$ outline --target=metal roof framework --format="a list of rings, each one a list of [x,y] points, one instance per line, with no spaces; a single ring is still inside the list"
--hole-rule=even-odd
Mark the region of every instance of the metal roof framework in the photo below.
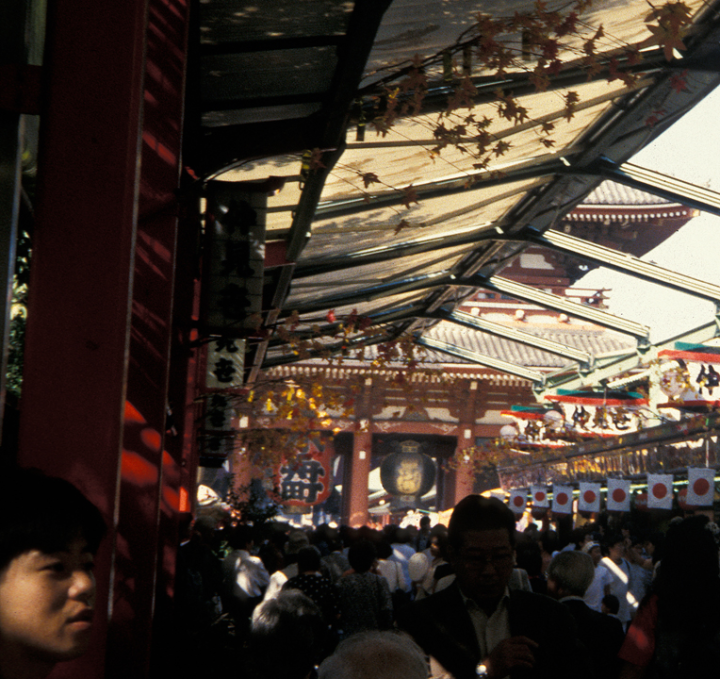
[[[402,76],[413,53],[439,54],[453,44],[478,10],[493,14],[532,8],[523,0],[505,5],[460,1],[450,13],[430,0],[369,0],[353,3],[313,0],[303,3],[279,0],[272,6],[236,0],[210,0],[201,4],[189,100],[196,102],[188,117],[187,163],[203,178],[252,183],[280,176],[284,188],[268,199],[267,238],[285,244],[285,265],[265,270],[265,321],[268,325],[298,313],[298,333],[317,334],[330,351],[348,346],[333,339],[338,326],[323,319],[357,313],[383,328],[382,339],[412,332],[417,342],[534,381],[538,393],[575,383],[590,384],[605,381],[636,367],[642,358],[668,343],[650,344],[648,328],[593,307],[517,283],[499,275],[508,262],[532,245],[539,245],[717,302],[720,288],[558,232],[552,227],[606,178],[714,214],[720,214],[720,195],[628,163],[634,155],[720,84],[720,3],[687,2],[693,21],[684,38],[685,50],[668,63],[662,46],[644,48],[642,64],[625,67],[639,77],[635,85],[599,79],[619,54],[611,47],[599,55],[599,75],[592,80],[571,53],[563,56],[567,64],[543,93],[533,90],[529,69],[509,72],[503,80],[489,73],[472,77],[476,92],[470,112],[478,117],[492,112],[497,89],[512,93],[533,113],[523,124],[492,123],[492,138],[509,142],[512,151],[481,171],[473,167],[473,159],[452,150],[433,155],[432,120],[444,110],[450,89],[440,58],[427,61],[428,89],[421,115],[401,117],[386,137],[365,141],[360,129],[366,127],[373,107]],[[637,339],[637,350],[620,358],[600,359],[525,334],[468,318],[454,309],[478,289],[493,290],[628,334]],[[568,367],[550,376],[438,343],[426,334],[438,322],[458,323],[569,358]],[[632,0],[620,11],[613,3],[599,0],[586,20],[604,25],[618,43],[648,42],[647,3]],[[276,338],[252,342],[250,382],[265,368],[298,360]],[[560,124],[563,116],[562,96],[572,89],[581,93],[575,116],[557,134],[556,147],[548,151],[537,140],[542,123]],[[682,335],[707,340],[719,334],[716,321]],[[370,172],[381,178],[379,191],[363,186],[361,177]],[[308,173],[308,150],[316,149],[318,168]],[[415,202],[406,199],[411,187]]]

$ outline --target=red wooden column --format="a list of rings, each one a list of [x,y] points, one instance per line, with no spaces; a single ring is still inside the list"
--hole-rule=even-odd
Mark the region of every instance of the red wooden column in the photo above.
[[[457,411],[459,419],[456,454],[475,444],[476,427],[475,423],[476,419],[477,381],[464,380],[460,389],[460,397],[457,406]],[[467,469],[461,468],[451,473],[446,486],[445,505],[443,509],[451,508],[467,495],[472,494],[474,485],[474,472]]]
[[[348,525],[358,527],[366,524],[368,517],[368,491],[372,444],[372,434],[367,431],[358,431],[354,433],[351,471],[346,476],[347,481],[343,493],[347,493],[347,499],[345,505],[347,509],[345,520]]]
[[[107,679],[149,675],[153,634],[159,569],[168,567],[168,552],[174,556],[178,541],[176,517],[179,510],[179,461],[165,451],[168,386],[179,211],[176,192],[179,183],[189,2],[185,0],[150,0],[146,45],[139,205],[134,265],[126,411],[121,458],[121,479],[114,580],[114,603],[108,640]],[[192,288],[193,278],[179,283]],[[160,603],[169,608],[170,602],[163,597]],[[163,589],[168,578],[162,575]],[[161,611],[164,620],[170,613]]]
[[[135,266],[156,266],[164,277],[171,276],[174,252],[153,229],[166,229],[159,222],[136,229],[141,178],[139,153],[143,145],[142,122],[147,46],[148,0],[109,0],[99,12],[96,2],[80,0],[70,3],[50,0],[44,72],[46,85],[41,132],[35,232],[20,439],[19,463],[34,465],[73,481],[101,508],[111,529],[98,557],[97,633],[91,652],[76,662],[59,665],[54,676],[104,678],[108,667],[133,668],[126,675],[142,677],[148,650],[152,603],[139,608],[138,597],[148,593],[152,602],[157,560],[158,494],[161,488],[160,461],[164,423],[156,405],[165,399],[168,337],[166,327],[151,338],[142,335],[151,325],[167,326],[170,280],[151,303],[148,283]],[[124,576],[126,555],[133,554],[133,572],[126,591],[116,588],[110,578],[116,559]],[[154,385],[146,401],[136,397],[142,385],[138,373]],[[128,605],[141,624],[122,628],[116,621],[127,616]],[[115,642],[121,632],[125,643],[120,656]],[[139,584],[147,579],[151,584],[140,593]],[[177,156],[172,181],[177,184]],[[148,363],[148,353],[161,352]],[[136,401],[126,409],[129,397]],[[125,429],[134,426],[133,437]]]
[[[364,387],[362,396],[358,401],[355,414],[357,427],[353,434],[353,447],[352,458],[346,471],[343,487],[344,503],[344,522],[353,527],[358,527],[366,524],[368,519],[368,493],[372,451],[372,384],[369,380]]]

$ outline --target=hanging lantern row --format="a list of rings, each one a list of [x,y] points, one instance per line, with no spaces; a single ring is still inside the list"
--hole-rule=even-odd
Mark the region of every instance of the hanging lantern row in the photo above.
[[[557,394],[546,396],[547,400],[552,402],[554,406],[514,406],[508,411],[501,411],[502,416],[513,418],[513,424],[504,426],[501,430],[501,438],[530,446],[563,446],[587,438],[610,437],[631,433],[642,429],[647,419],[648,400],[637,392],[602,392],[559,390]]]
[[[571,514],[573,510],[574,486],[570,485],[552,484],[552,502],[546,485],[534,485],[527,489],[512,489],[509,493],[508,505],[515,514],[521,516],[529,507],[535,517],[544,516],[550,508],[555,514]],[[711,468],[688,468],[688,485],[678,493],[678,501],[683,509],[693,509],[705,507],[712,507],[715,493],[715,470]],[[673,489],[673,474],[647,474],[647,492],[635,495],[636,507],[642,510],[659,509],[672,510],[674,496]],[[605,485],[605,510],[609,512],[629,512],[631,499],[631,480],[607,478]],[[601,483],[591,482],[580,482],[578,486],[577,511],[582,514],[599,513],[601,509],[603,492]]]
[[[670,399],[659,407],[684,409],[692,411],[699,409],[703,410],[720,406],[720,348],[682,342],[676,342],[674,349],[661,350],[657,355],[661,360],[661,368],[660,389]]]

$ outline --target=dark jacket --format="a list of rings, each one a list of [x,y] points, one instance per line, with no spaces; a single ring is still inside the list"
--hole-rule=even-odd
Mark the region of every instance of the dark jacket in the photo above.
[[[612,679],[618,675],[620,663],[617,656],[625,636],[621,622],[615,618],[590,609],[584,601],[577,599],[569,599],[561,602],[570,612],[577,624],[578,636],[587,649],[592,666],[593,676],[599,679]]]
[[[508,605],[511,636],[526,636],[538,643],[535,667],[529,671],[517,671],[512,674],[513,679],[571,679],[588,676],[589,670],[585,652],[577,637],[575,623],[565,607],[546,596],[524,591],[511,591]],[[412,636],[428,655],[435,657],[456,679],[475,679],[475,666],[482,659],[474,627],[457,584],[451,586],[427,598],[414,602],[398,613],[398,626]]]

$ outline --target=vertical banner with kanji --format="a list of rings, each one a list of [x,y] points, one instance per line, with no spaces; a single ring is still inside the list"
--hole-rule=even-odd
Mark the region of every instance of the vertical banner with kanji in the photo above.
[[[330,439],[318,437],[311,440],[305,450],[301,452],[295,460],[282,463],[279,468],[277,477],[280,500],[283,505],[297,507],[310,507],[324,502],[329,496],[332,489],[332,470],[331,465],[333,453],[333,445]]]

